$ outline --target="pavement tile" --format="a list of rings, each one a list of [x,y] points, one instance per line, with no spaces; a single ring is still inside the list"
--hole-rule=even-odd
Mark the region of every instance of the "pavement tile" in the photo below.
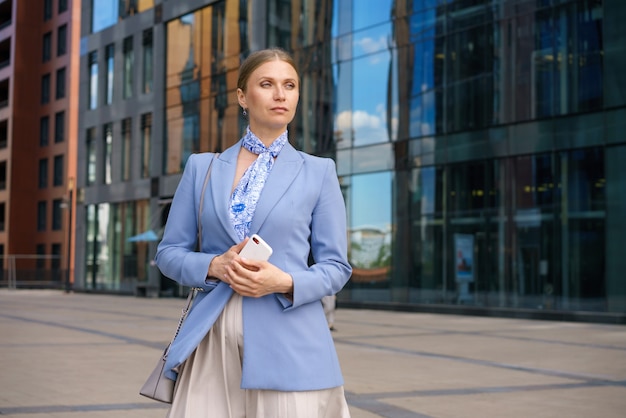
[[[346,394],[353,418],[463,418],[504,417],[511,418],[596,417],[609,418],[626,416],[626,326],[576,323],[348,309],[339,308],[336,314],[336,331],[333,335],[344,374]],[[0,416],[18,418],[90,418],[111,417],[132,418],[165,417],[167,406],[140,396],[138,390],[174,331],[184,300],[175,298],[152,299],[43,290],[0,290]]]

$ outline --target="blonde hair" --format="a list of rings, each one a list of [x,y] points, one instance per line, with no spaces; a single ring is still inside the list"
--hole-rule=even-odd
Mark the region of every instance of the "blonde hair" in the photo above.
[[[291,65],[298,74],[298,71],[296,65],[291,55],[283,49],[275,47],[275,48],[264,49],[251,53],[242,63],[239,69],[239,75],[237,83],[237,88],[238,88],[245,92],[248,80],[252,73],[261,65],[273,60],[278,60],[283,61]]]

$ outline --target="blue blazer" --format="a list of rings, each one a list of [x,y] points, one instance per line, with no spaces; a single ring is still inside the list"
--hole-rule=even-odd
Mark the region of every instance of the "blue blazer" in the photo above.
[[[320,300],[323,296],[337,293],[348,281],[352,270],[347,259],[346,209],[333,160],[308,155],[286,144],[277,158],[260,197],[249,234],[258,233],[274,250],[269,261],[292,276],[294,285],[293,302],[278,293],[258,298],[243,297],[243,330],[244,344],[242,388],[290,391],[317,390],[343,385],[343,380],[333,341],[331,337]],[[201,217],[203,235],[201,252],[196,252],[198,208],[201,192],[208,166],[215,154],[207,153],[190,155],[173,199],[163,238],[158,247],[155,261],[164,275],[186,286],[203,288],[196,297],[192,308],[170,350],[166,364],[167,376],[176,379],[174,369],[188,358],[208,332],[234,291],[224,282],[206,284],[205,280],[209,264],[213,258],[240,242],[229,220],[229,203],[241,140],[214,159]],[[309,251],[316,262],[309,267]]]

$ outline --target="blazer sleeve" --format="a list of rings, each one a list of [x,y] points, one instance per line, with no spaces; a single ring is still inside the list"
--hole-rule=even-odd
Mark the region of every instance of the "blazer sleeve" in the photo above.
[[[206,291],[212,290],[218,283],[210,282],[205,282],[209,265],[215,254],[208,254],[196,251],[198,231],[197,222],[198,218],[199,200],[206,173],[213,154],[192,154],[187,161],[182,177],[175,192],[164,231],[163,237],[157,248],[155,262],[163,274],[169,278],[185,286],[201,288]]]
[[[319,301],[323,296],[335,294],[341,290],[350,278],[352,269],[348,261],[347,250],[346,208],[337,175],[334,160],[326,159],[327,163],[320,189],[318,200],[313,210],[311,225],[311,250],[314,262],[306,271],[296,272],[291,272],[294,285],[293,302],[283,297],[279,298],[284,308],[291,309],[307,303]]]

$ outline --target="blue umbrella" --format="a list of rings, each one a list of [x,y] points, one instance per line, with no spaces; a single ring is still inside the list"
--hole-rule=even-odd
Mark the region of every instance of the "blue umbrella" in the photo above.
[[[159,239],[156,233],[152,230],[148,230],[148,231],[142,233],[128,238],[127,241],[129,242],[158,241]]]

